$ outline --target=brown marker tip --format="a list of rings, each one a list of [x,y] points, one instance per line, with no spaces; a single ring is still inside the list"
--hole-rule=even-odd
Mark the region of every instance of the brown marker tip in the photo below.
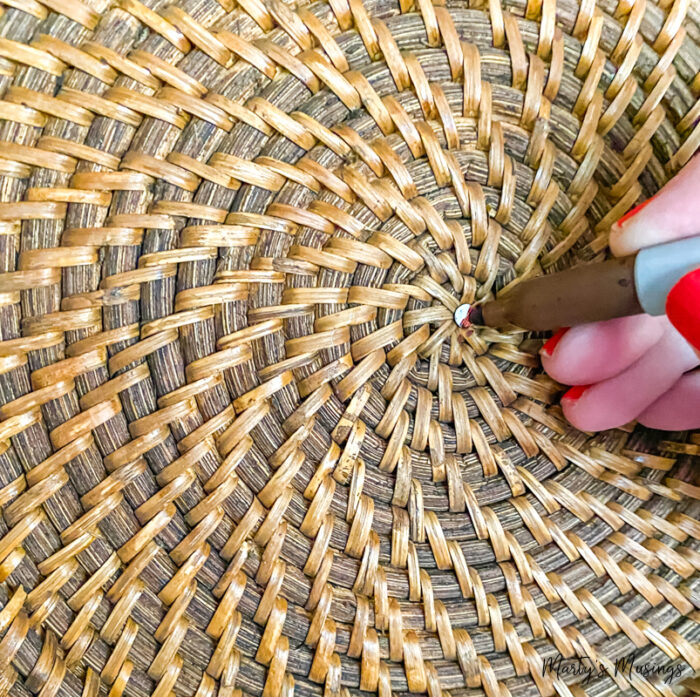
[[[482,307],[481,305],[473,305],[470,310],[468,319],[472,325],[483,325],[484,321]]]
[[[479,325],[483,323],[483,314],[480,306],[466,303],[457,307],[454,314],[455,323],[462,328],[468,328],[473,325]]]

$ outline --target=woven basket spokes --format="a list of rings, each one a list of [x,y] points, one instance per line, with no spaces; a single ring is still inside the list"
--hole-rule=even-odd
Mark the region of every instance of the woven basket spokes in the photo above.
[[[697,434],[662,434],[631,425],[601,434],[580,433],[565,423],[557,403],[563,387],[543,374],[538,355],[543,338],[516,329],[457,328],[452,316],[457,305],[509,293],[525,278],[604,258],[611,224],[658,189],[690,159],[700,143],[700,68],[696,4],[683,0],[431,2],[427,0],[335,0],[311,3],[270,0],[0,0],[0,696],[121,697],[343,697],[363,693],[457,697],[555,697],[698,694],[700,541]]]

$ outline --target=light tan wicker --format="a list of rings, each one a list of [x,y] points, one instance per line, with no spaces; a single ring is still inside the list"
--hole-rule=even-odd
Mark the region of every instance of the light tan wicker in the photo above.
[[[256,0],[0,0],[0,653],[0,696],[273,697],[425,693],[432,697],[601,697],[622,692],[652,697],[700,691],[692,676],[700,667],[700,493],[693,462],[700,452],[698,435],[650,433],[634,426],[592,436],[567,427],[556,404],[561,388],[543,374],[536,355],[542,340],[517,331],[461,330],[450,319],[456,304],[511,289],[521,278],[604,256],[609,225],[684,165],[700,144],[700,11],[696,0],[509,0],[505,1],[341,0],[314,3]],[[626,656],[648,672],[615,664]],[[590,670],[571,672],[576,659]]]

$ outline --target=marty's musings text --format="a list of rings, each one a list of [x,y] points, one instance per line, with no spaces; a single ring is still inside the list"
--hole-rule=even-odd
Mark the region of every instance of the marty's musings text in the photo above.
[[[645,678],[655,675],[662,679],[668,684],[677,680],[681,677],[683,669],[681,664],[660,664],[653,662],[640,662],[634,654],[618,659],[614,662],[608,660],[607,665],[601,662],[595,662],[587,657],[577,657],[567,658],[560,654],[556,655],[543,660],[542,674],[555,674],[557,678],[578,677],[583,678],[574,682],[584,685],[595,677],[613,676],[621,675],[630,679],[635,673]]]

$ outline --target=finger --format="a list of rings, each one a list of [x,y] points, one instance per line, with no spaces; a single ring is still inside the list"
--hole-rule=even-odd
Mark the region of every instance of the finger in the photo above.
[[[700,428],[700,371],[696,370],[685,374],[665,393],[645,410],[637,419],[641,424],[650,428],[678,431],[695,429]]]
[[[668,294],[666,301],[666,310],[668,318],[673,325],[695,349],[700,350],[700,269],[687,274],[678,281]]]
[[[660,339],[668,324],[665,318],[645,315],[637,315],[630,317],[622,318],[577,326],[553,337],[541,349],[541,358],[545,371],[558,382],[569,385],[586,385],[602,381],[620,373],[634,363]]]
[[[700,181],[700,157],[696,156],[668,183],[654,196],[632,210],[612,226],[609,243],[611,251],[617,256],[629,255],[645,247],[695,235],[700,233],[700,195],[698,195],[698,181]]]
[[[596,431],[617,427],[633,421],[651,404],[672,387],[682,374],[700,365],[700,360],[695,352],[680,334],[669,325],[662,338],[638,360],[618,375],[588,387],[582,386],[573,387],[564,396],[561,402],[565,417],[576,427],[585,431]]]

